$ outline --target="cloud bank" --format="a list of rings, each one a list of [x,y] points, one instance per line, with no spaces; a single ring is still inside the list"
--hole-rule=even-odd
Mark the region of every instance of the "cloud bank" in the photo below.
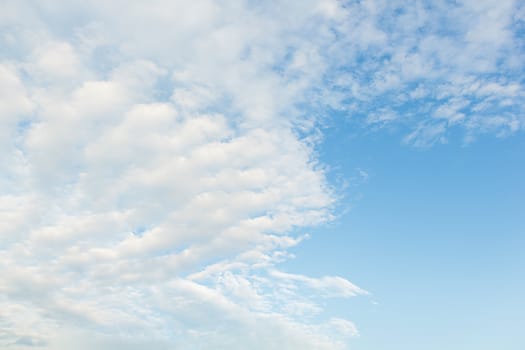
[[[345,298],[368,293],[340,276],[313,277],[279,271],[279,263],[291,257],[288,249],[302,242],[306,228],[332,220],[336,195],[327,182],[323,165],[316,160],[317,128],[331,111],[340,111],[369,129],[401,124],[408,130],[404,140],[419,147],[446,141],[450,133],[459,128],[466,142],[487,131],[502,136],[523,130],[523,43],[517,39],[523,31],[525,9],[512,1],[445,3],[441,7],[409,2],[307,0],[282,2],[224,1],[41,1],[3,1],[0,12],[0,335],[1,348],[99,349],[344,349],[358,330],[345,316],[328,314],[322,307],[325,298]]]

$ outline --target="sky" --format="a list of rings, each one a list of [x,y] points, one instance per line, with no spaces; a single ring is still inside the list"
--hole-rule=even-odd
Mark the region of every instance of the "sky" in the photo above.
[[[245,0],[47,1],[1,0],[0,5],[0,348],[14,350],[272,349],[303,350],[523,349],[525,345],[525,183],[525,3],[511,0],[455,1],[354,1],[320,0],[259,1]]]

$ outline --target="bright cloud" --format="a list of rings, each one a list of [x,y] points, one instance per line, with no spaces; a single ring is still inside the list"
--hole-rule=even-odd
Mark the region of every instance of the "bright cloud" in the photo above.
[[[0,14],[0,267],[0,346],[8,348],[91,349],[201,348],[206,349],[343,349],[358,331],[351,321],[324,312],[322,299],[351,297],[368,293],[337,275],[316,278],[279,271],[279,263],[291,257],[287,250],[305,238],[304,229],[332,220],[335,196],[315,155],[316,127],[330,109],[342,110],[365,125],[386,126],[400,122],[409,128],[405,141],[422,147],[447,138],[450,129],[463,128],[466,141],[485,131],[503,135],[524,129],[521,75],[523,50],[516,38],[523,29],[523,11],[512,2],[448,4],[442,7],[375,1],[359,3],[319,0],[256,3],[240,1],[155,1],[144,3],[124,1],[79,2],[46,2],[4,1]]]

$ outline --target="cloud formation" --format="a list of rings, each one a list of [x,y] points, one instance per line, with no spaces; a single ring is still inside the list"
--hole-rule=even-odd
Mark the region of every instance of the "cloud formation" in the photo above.
[[[437,4],[425,2],[381,1],[351,2],[343,8],[348,19],[337,27],[347,41],[338,60],[339,68],[334,71],[329,81],[338,94],[332,94],[332,106],[356,117],[368,128],[376,129],[390,126],[403,127],[407,132],[404,141],[418,147],[425,147],[448,140],[458,129],[464,142],[469,143],[481,134],[490,133],[501,137],[524,130],[523,77],[524,48],[522,39],[524,24],[523,5],[515,1],[487,1],[448,1]]]
[[[345,298],[368,293],[340,276],[316,278],[280,271],[279,263],[291,257],[288,249],[302,242],[305,228],[332,220],[335,196],[316,157],[317,127],[325,114],[334,109],[344,111],[366,127],[383,127],[401,122],[409,128],[404,140],[419,147],[445,141],[451,129],[461,127],[468,141],[484,131],[504,135],[523,130],[522,46],[516,38],[523,29],[524,9],[514,2],[452,3],[442,7],[399,2],[310,0],[280,2],[222,1],[151,1],[147,3],[120,1],[59,1],[39,2],[7,0],[0,11],[0,249],[0,347],[19,349],[38,346],[47,349],[184,349],[191,348],[214,349],[344,349],[358,330],[342,315],[329,315],[322,308],[324,298]]]

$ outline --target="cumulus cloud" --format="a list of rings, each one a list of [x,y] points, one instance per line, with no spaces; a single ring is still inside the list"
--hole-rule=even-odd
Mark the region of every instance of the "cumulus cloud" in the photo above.
[[[340,276],[312,277],[279,270],[279,263],[292,257],[288,250],[306,238],[303,229],[332,220],[335,196],[316,157],[317,126],[331,109],[343,110],[367,126],[384,127],[403,122],[409,130],[404,140],[419,147],[445,141],[450,128],[463,127],[467,139],[488,131],[503,136],[523,129],[523,87],[520,79],[522,50],[515,39],[524,22],[514,2],[453,3],[445,7],[376,1],[354,3],[331,0],[308,0],[279,2],[211,1],[152,1],[145,3],[122,1],[62,2],[3,1],[0,13],[0,249],[0,346],[7,348],[88,349],[202,348],[207,349],[344,349],[358,329],[342,315],[327,315],[323,307],[324,298],[345,298],[368,293]]]
[[[303,240],[299,229],[331,220],[333,196],[311,146],[301,134],[311,129],[314,118],[301,118],[296,108],[323,70],[318,50],[328,35],[332,12],[327,13],[327,4],[296,2],[282,12],[272,6],[254,6],[234,1],[219,5],[214,2],[99,3],[95,4],[48,2],[39,4],[7,1],[2,16],[3,25],[0,104],[2,141],[1,210],[1,346],[15,349],[38,346],[49,349],[81,348],[142,349],[157,344],[159,348],[254,348],[313,349],[343,347],[348,328],[327,332],[330,321],[316,301],[303,295],[295,286],[304,283],[324,297],[347,297],[363,293],[341,277],[287,279],[286,287],[273,271],[275,265],[289,257],[288,249]],[[319,31],[310,20],[326,28]],[[303,30],[314,35],[305,39]]]

